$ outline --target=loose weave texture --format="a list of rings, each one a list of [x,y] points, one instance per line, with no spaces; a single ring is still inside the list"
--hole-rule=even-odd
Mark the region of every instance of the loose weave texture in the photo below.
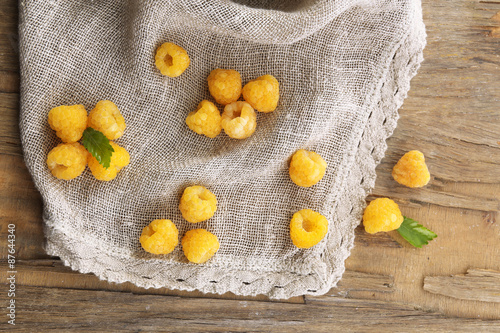
[[[43,198],[47,254],[58,256],[73,269],[118,283],[128,281],[142,287],[160,287],[216,293],[231,292],[242,295],[265,294],[272,298],[288,298],[296,295],[325,293],[338,282],[344,271],[344,263],[353,245],[355,227],[359,224],[367,195],[375,183],[375,168],[387,150],[385,142],[396,126],[397,114],[422,59],[425,37],[420,1],[390,0],[245,1],[211,0],[138,1],[34,0],[20,2],[21,113],[20,128],[26,163]],[[118,106],[127,122],[125,134],[115,142],[126,148],[131,156],[131,163],[111,182],[96,181],[88,169],[78,178],[67,182],[54,178],[44,163],[48,152],[60,142],[47,123],[47,115],[51,108],[61,105],[83,104],[89,112],[98,101],[109,99]],[[248,139],[236,140],[222,134],[213,139],[193,133],[185,124],[185,118],[203,98],[211,100],[205,79],[214,68],[234,69],[240,72],[244,83],[264,74],[273,74],[280,81],[281,98],[276,112],[258,115],[256,132]],[[139,239],[142,229],[154,219],[171,219],[179,230],[180,238],[189,229],[205,228],[219,237],[220,249],[206,264],[196,265],[185,260],[180,245],[170,255],[154,256],[142,250]],[[292,244],[289,234],[289,222],[294,212],[307,208],[320,212],[330,221],[328,235],[312,249],[298,249]],[[218,210],[212,219],[192,225],[183,219],[177,206],[184,187],[197,184],[208,188],[218,197]],[[301,147],[318,153],[329,163],[325,177],[314,187],[302,188],[292,183],[288,174],[288,163],[292,154]],[[191,60],[189,68],[178,78],[163,77],[154,66],[154,52],[166,40],[186,48]]]

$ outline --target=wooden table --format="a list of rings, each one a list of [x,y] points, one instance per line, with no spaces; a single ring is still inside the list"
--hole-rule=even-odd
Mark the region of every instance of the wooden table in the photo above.
[[[42,201],[24,164],[18,131],[19,89],[17,38],[17,1],[2,0],[0,7],[0,241],[1,256],[0,269],[1,293],[0,328],[14,328],[7,324],[8,278],[7,244],[8,224],[15,224],[16,246],[16,328],[28,331],[44,331],[48,329],[114,331],[124,329],[136,331],[318,331],[333,332],[342,330],[363,331],[500,331],[500,118],[500,1],[442,0],[425,0],[423,4],[428,40],[424,62],[400,113],[399,126],[388,142],[387,154],[378,168],[376,188],[370,198],[386,196],[397,201],[405,215],[413,217],[438,234],[438,238],[422,249],[411,248],[397,233],[369,235],[358,227],[355,247],[346,263],[347,270],[338,287],[321,297],[297,297],[284,302],[270,301],[264,297],[241,297],[230,294],[220,296],[165,290],[145,290],[130,284],[110,284],[89,274],[83,275],[66,268],[58,258],[47,256],[43,250]],[[425,154],[432,177],[429,186],[416,190],[396,185],[389,172],[402,153],[418,148]]]

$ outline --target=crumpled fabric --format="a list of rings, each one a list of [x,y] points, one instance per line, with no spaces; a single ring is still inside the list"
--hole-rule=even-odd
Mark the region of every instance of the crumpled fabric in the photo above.
[[[128,281],[145,288],[167,288],[217,293],[232,292],[239,295],[263,295],[281,299],[304,294],[321,295],[336,285],[344,271],[344,263],[353,245],[355,228],[360,222],[367,195],[374,186],[376,166],[384,155],[387,139],[396,127],[398,110],[409,89],[409,83],[421,63],[425,39],[420,0],[306,0],[284,1],[258,0],[89,1],[85,0],[20,2],[21,135],[26,163],[43,198],[47,253],[58,257],[75,270],[118,283]],[[112,182],[96,181],[88,169],[79,177],[70,181],[59,180],[52,176],[45,162],[48,152],[60,142],[47,123],[48,112],[55,106],[83,104],[89,112],[99,100],[111,100],[118,106],[127,123],[125,134],[115,142],[129,151],[132,160]],[[204,99],[212,100],[205,80],[214,68],[236,69],[245,83],[267,73],[279,79],[281,95],[278,107],[273,113],[258,114],[256,133],[246,140],[233,140],[223,133],[213,139],[193,133],[185,124],[185,117]],[[189,229],[204,228],[217,235],[221,247],[212,259],[201,265],[189,263],[184,256],[180,244],[171,254],[159,256],[144,252],[138,242],[142,229],[157,218],[171,219],[178,228],[180,237]],[[329,220],[329,232],[320,243],[309,249],[297,249],[290,240],[289,225],[293,213],[304,208],[314,209]],[[184,187],[203,184],[218,197],[218,210],[210,220],[192,225],[183,219],[178,208],[179,199]],[[320,154],[328,164],[326,175],[317,185],[309,188],[297,187],[288,176],[288,161],[297,149],[311,150]],[[182,46],[191,58],[191,65],[180,77],[172,78],[162,76],[153,64],[156,47],[167,41]]]

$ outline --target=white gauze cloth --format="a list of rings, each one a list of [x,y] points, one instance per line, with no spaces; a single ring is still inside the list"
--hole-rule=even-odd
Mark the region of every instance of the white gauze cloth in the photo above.
[[[384,155],[387,140],[396,126],[397,114],[422,59],[425,37],[420,0],[303,0],[283,1],[261,0],[128,0],[99,1],[77,0],[26,0],[20,2],[21,109],[20,128],[26,163],[43,198],[47,254],[59,257],[75,270],[117,283],[128,281],[145,288],[167,288],[215,293],[232,292],[239,295],[263,294],[275,299],[307,294],[321,295],[336,285],[345,270],[344,263],[353,245],[354,229],[360,222],[367,194],[374,187],[376,166]],[[110,182],[97,181],[88,169],[79,177],[69,181],[59,180],[52,176],[46,164],[47,153],[60,142],[47,122],[48,112],[58,105],[84,104],[89,112],[99,100],[111,100],[118,106],[127,123],[124,135],[115,142],[130,152],[131,162]],[[273,113],[258,113],[256,133],[246,140],[231,139],[223,133],[213,139],[194,133],[185,125],[185,117],[204,99],[210,99],[206,77],[215,68],[236,69],[245,83],[267,73],[278,78],[281,94],[278,107]],[[189,264],[180,245],[170,254],[161,256],[146,253],[138,242],[142,229],[154,219],[171,219],[179,230],[179,238],[189,229],[204,228],[215,234],[220,242],[220,250],[206,264]],[[309,249],[297,249],[290,240],[289,225],[293,213],[306,208],[319,212],[329,220],[329,232],[320,243]],[[218,208],[212,219],[196,224],[185,222],[178,208],[180,195],[186,186],[204,185],[218,197]],[[326,175],[317,185],[309,188],[297,187],[288,176],[288,163],[293,153],[301,148],[319,153],[328,163]],[[154,56],[157,47],[167,41],[185,47],[191,59],[190,67],[178,78],[163,77],[155,67]]]

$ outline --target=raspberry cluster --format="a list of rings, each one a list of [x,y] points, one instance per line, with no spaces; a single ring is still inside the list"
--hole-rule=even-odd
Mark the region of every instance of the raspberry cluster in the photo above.
[[[265,75],[249,82],[242,88],[242,82],[240,73],[232,69],[219,69],[212,70],[207,79],[209,91],[216,102],[224,107],[222,117],[216,105],[211,102],[204,99],[199,105],[197,109],[189,114],[186,119],[186,123],[189,128],[198,134],[204,135],[210,138],[215,138],[220,132],[222,128],[230,138],[239,139],[244,139],[249,137],[255,132],[257,125],[257,116],[255,110],[262,112],[269,112],[273,111],[277,108],[279,97],[279,84],[276,78],[271,75]],[[242,94],[245,101],[238,101]]]
[[[217,208],[217,200],[215,195],[203,186],[192,186],[185,189],[180,200],[179,208],[183,216],[188,222],[195,223],[205,221],[213,216]],[[154,254],[167,254],[172,252],[178,244],[178,230],[171,220],[155,220],[143,229],[142,234],[139,240],[142,246],[145,251]],[[220,245],[217,236],[204,229],[194,229],[186,232],[181,241],[183,251],[188,261],[198,264],[208,261],[218,250]]]
[[[82,174],[87,164],[95,178],[99,180],[109,181],[116,177],[118,172],[130,162],[130,157],[126,149],[113,142],[110,143],[114,151],[111,156],[110,167],[105,169],[96,158],[91,154],[78,142],[81,138],[86,128],[90,127],[101,132],[110,140],[115,140],[122,136],[126,127],[124,119],[116,105],[110,101],[99,101],[91,111],[88,116],[84,106],[80,105],[62,106],[56,107],[49,111],[48,120],[50,127],[56,131],[56,134],[63,142],[49,152],[46,162],[49,169],[56,178],[67,180],[74,179]]]

